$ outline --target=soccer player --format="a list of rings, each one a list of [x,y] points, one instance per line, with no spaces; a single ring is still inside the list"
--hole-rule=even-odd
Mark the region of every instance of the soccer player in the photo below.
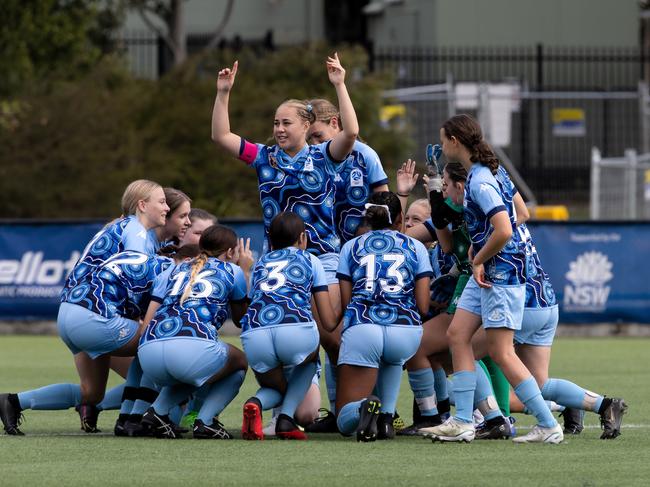
[[[202,395],[202,405],[193,426],[193,437],[201,439],[231,439],[231,435],[215,417],[235,398],[245,377],[247,363],[242,351],[219,340],[218,331],[228,316],[228,305],[236,324],[247,309],[247,274],[253,261],[251,252],[230,228],[215,224],[204,231],[199,242],[201,254],[193,260],[179,265],[156,281],[153,297],[145,318],[146,328],[140,341],[138,357],[143,373],[164,388],[142,418],[142,424],[157,438],[179,438],[179,434],[168,416],[170,411],[196,391]]]
[[[200,237],[203,231],[210,226],[217,224],[218,220],[216,216],[203,209],[197,208],[192,208],[190,211],[188,216],[190,220],[191,224],[181,240],[180,245],[198,245]]]
[[[123,251],[114,255],[79,278],[74,286],[68,289],[60,308],[57,323],[60,337],[76,357],[84,353],[83,367],[78,368],[81,384],[81,408],[95,409],[104,396],[111,356],[130,357],[135,355],[140,334],[139,320],[143,317],[148,304],[154,280],[172,262],[167,258],[149,255],[135,251]],[[18,428],[19,418],[22,410],[33,408],[40,409],[61,409],[60,403],[76,401],[74,384],[57,384],[17,394],[0,394],[0,414],[6,433],[12,435],[23,435]],[[82,417],[82,428],[88,432],[96,432],[97,414]],[[84,418],[88,420],[88,424],[83,424]]]
[[[388,191],[388,179],[378,155],[369,145],[357,140],[350,155],[341,163],[334,166],[335,172],[333,176],[335,189],[334,218],[338,236],[343,244],[354,237],[365,210],[364,206],[371,192]],[[307,428],[308,432],[337,432],[335,412],[336,396],[336,373],[334,364],[337,362],[340,345],[340,327],[333,334],[329,334],[320,328],[321,344],[327,352],[325,359],[325,376],[331,413],[327,411],[325,415]],[[342,131],[341,115],[335,105],[324,99],[312,99],[307,101],[307,105],[314,115],[314,119],[309,128],[307,135],[307,141],[312,144],[321,144],[331,140]]]
[[[562,413],[565,418],[564,433],[577,434],[582,430],[582,415],[585,410],[599,414],[602,430],[601,439],[613,439],[620,435],[622,417],[628,406],[622,398],[608,398],[587,390],[572,382],[564,379],[549,378],[549,368],[552,344],[558,322],[558,306],[553,288],[548,275],[543,270],[540,259],[527,226],[522,224],[517,228],[526,244],[527,269],[526,300],[522,327],[514,335],[516,353],[535,378],[546,401],[553,401],[566,408]],[[512,184],[506,174],[505,184]]]
[[[169,211],[166,217],[166,222],[163,227],[159,227],[156,231],[157,237],[162,247],[169,246],[177,247],[183,239],[191,225],[191,221],[189,217],[191,210],[191,199],[183,192],[177,189],[165,186],[164,191],[167,204],[169,207]]]
[[[420,315],[426,314],[429,307],[429,283],[432,272],[427,251],[423,245],[398,231],[402,226],[402,207],[397,195],[390,192],[372,193],[366,206],[366,221],[373,230],[346,243],[342,250],[338,271],[343,305],[345,306],[344,327],[338,365],[339,378],[337,394],[338,428],[342,434],[349,435],[356,431],[357,440],[366,442],[394,437],[393,418],[401,380],[402,366],[417,350],[422,334]],[[371,394],[376,385],[378,397]]]
[[[440,426],[428,430],[435,441],[471,441],[476,437],[472,416],[477,379],[471,342],[472,336],[481,325],[485,328],[489,355],[498,364],[513,387],[516,395],[537,418],[538,424],[526,435],[512,439],[518,443],[538,442],[557,443],[563,441],[563,432],[544,401],[535,379],[514,352],[513,340],[515,330],[520,329],[524,311],[526,259],[524,245],[516,228],[516,216],[512,196],[499,185],[496,176],[499,164],[490,147],[483,139],[480,127],[474,119],[466,115],[457,115],[446,121],[440,131],[443,152],[448,160],[460,162],[469,173],[465,189],[464,214],[473,247],[472,259],[473,273],[458,303],[456,312],[447,333],[451,347],[454,370],[453,388],[456,404],[456,414]]]
[[[255,266],[251,290],[252,300],[245,317],[241,320],[242,328],[241,340],[249,363],[257,378],[260,388],[255,395],[246,401],[243,410],[242,437],[249,440],[260,440],[264,438],[262,427],[262,411],[281,405],[275,426],[275,434],[278,438],[303,440],[307,438],[297,425],[294,416],[296,409],[303,400],[310,386],[315,373],[319,342],[318,330],[311,311],[310,303],[312,295],[321,319],[321,325],[330,332],[338,325],[338,318],[331,306],[324,269],[319,259],[307,252],[307,234],[304,222],[298,214],[290,212],[281,212],[272,221],[268,230],[272,251],[262,256]],[[286,379],[283,368],[289,366],[293,369]]]
[[[164,225],[168,208],[162,187],[157,183],[147,180],[136,180],[129,184],[123,194],[121,204],[123,217],[108,224],[91,239],[72,271],[67,277],[61,295],[62,302],[66,300],[69,292],[87,275],[113,255],[124,250],[133,250],[153,256],[159,246],[154,229]],[[96,424],[99,410],[95,405],[79,404],[84,396],[78,384],[53,384],[30,392],[28,401],[23,395],[22,408],[43,409],[65,409],[76,406],[80,416],[82,429],[87,432],[97,432]],[[75,364],[81,377],[93,369],[93,363],[86,353],[81,352],[74,355]],[[104,406],[114,408],[113,403],[120,403],[122,385],[108,391]],[[126,367],[121,357],[116,357],[119,361],[115,364],[111,358],[111,367],[124,377]],[[0,399],[0,404],[7,399]]]

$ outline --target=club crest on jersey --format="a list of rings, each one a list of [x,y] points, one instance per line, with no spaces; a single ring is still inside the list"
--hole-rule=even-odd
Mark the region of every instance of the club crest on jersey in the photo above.
[[[272,168],[277,169],[278,167],[277,158],[275,154],[269,154],[268,159],[269,157],[269,164]]]
[[[351,171],[350,176],[350,186],[353,187],[359,187],[363,186],[363,174],[361,170],[356,168]]]
[[[311,157],[312,156],[308,156],[304,165],[304,170],[307,171],[314,171],[313,160]]]

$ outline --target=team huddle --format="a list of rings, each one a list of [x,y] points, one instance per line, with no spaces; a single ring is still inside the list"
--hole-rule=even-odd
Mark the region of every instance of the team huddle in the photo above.
[[[329,80],[337,91],[338,107],[326,100],[287,100],[277,108],[273,125],[274,145],[255,144],[231,132],[227,105],[239,66],[219,70],[212,119],[212,139],[219,147],[256,170],[265,232],[264,253],[255,263],[249,243],[206,211],[191,207],[191,199],[182,191],[147,180],[132,181],[122,196],[122,215],[93,236],[64,284],[57,322],[60,337],[73,354],[80,384],[53,384],[20,393],[0,394],[0,418],[8,435],[21,435],[22,411],[77,408],[84,432],[95,433],[100,411],[120,409],[114,430],[115,436],[177,438],[188,432],[196,439],[232,439],[218,416],[237,396],[250,367],[260,387],[242,406],[242,439],[257,440],[272,436],[304,441],[310,433],[339,433],[366,442],[404,436],[423,436],[445,442],[512,438],[515,443],[560,443],[566,434],[580,434],[585,410],[599,414],[603,439],[617,438],[627,406],[623,399],[605,397],[566,380],[548,377],[551,349],[558,322],[558,304],[526,224],[529,214],[524,201],[482,135],[479,124],[469,115],[452,116],[440,129],[440,144],[427,148],[427,174],[422,177],[429,198],[407,202],[420,178],[411,159],[398,170],[395,192],[389,191],[387,176],[375,151],[358,139],[359,127],[337,54],[326,61]],[[404,369],[414,397],[412,425],[407,426],[395,411]],[[241,349],[222,341],[218,331],[229,318],[241,329]],[[537,423],[527,434],[517,435],[512,412],[534,415]],[[330,408],[321,415],[319,379],[324,372]],[[125,379],[123,384],[106,391],[111,368]],[[271,409],[270,422],[264,427],[262,414]],[[564,426],[553,416],[561,410]],[[319,355],[321,345],[326,353],[322,364]]]

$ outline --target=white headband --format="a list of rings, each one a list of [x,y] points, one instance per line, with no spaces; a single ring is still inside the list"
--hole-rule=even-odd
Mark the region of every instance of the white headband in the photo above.
[[[390,211],[388,205],[383,205],[368,203],[365,204],[365,208],[366,210],[372,207],[380,207],[385,209],[387,213],[389,224],[393,224],[390,214]]]

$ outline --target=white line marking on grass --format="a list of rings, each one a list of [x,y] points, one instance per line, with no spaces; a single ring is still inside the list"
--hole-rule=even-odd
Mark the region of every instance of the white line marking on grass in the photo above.
[[[623,429],[650,429],[650,424],[624,424],[620,427]],[[600,425],[585,425],[583,429],[601,429]],[[532,426],[517,426],[515,422],[515,428],[519,430],[519,429],[524,430],[528,430],[532,429]]]

